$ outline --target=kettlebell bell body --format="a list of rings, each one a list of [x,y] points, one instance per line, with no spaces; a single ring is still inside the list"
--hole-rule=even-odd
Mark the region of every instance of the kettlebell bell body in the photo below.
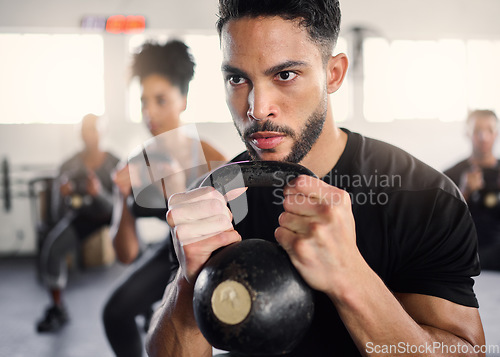
[[[277,355],[291,352],[308,330],[313,317],[314,310],[313,293],[293,265],[287,254],[277,243],[257,238],[243,240],[222,248],[215,252],[207,262],[197,278],[194,289],[193,307],[196,321],[202,333],[209,343],[216,348],[244,355]],[[234,174],[242,174],[244,185],[249,187],[262,186],[266,187],[282,185],[301,174],[315,175],[307,169],[299,165],[279,162],[245,162],[226,165],[212,172],[202,185],[210,185],[225,193],[229,183],[234,183]]]
[[[276,244],[262,239],[247,239],[224,248],[206,263],[196,282],[193,301],[196,320],[206,339],[217,348],[243,354],[257,355],[262,354],[280,354],[290,352],[297,342],[301,340],[312,320],[314,308],[312,292],[291,263],[285,251]]]

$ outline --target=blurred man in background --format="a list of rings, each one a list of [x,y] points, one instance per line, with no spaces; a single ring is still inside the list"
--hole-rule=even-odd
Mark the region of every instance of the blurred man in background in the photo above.
[[[500,270],[500,169],[500,162],[495,156],[493,150],[498,134],[498,119],[494,111],[488,110],[475,110],[470,113],[466,123],[468,136],[472,145],[471,155],[444,172],[455,182],[460,189],[468,204],[475,223],[478,236],[481,269],[492,270]]]
[[[82,119],[81,128],[81,135],[84,146],[82,150],[63,163],[55,182],[53,205],[58,222],[51,230],[42,244],[40,268],[42,280],[49,292],[51,300],[51,304],[47,309],[44,316],[37,324],[37,332],[50,332],[60,329],[68,320],[68,313],[62,295],[67,283],[67,254],[75,250],[78,244],[100,228],[110,223],[112,211],[112,194],[113,184],[111,178],[111,174],[119,160],[111,153],[101,150],[100,145],[99,117],[89,113]]]

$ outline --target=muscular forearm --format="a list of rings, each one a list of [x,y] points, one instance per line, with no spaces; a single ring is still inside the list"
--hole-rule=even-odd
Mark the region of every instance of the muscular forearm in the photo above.
[[[441,308],[431,302],[426,305],[424,296],[415,294],[400,294],[405,299],[420,299],[417,301],[404,300],[400,303],[380,279],[366,264],[357,279],[349,281],[349,286],[341,296],[330,295],[344,323],[361,353],[366,356],[397,355],[427,356],[431,347],[433,356],[448,355],[475,356],[472,347],[485,344],[480,332],[475,334],[459,329],[453,322],[451,317],[449,321],[442,319],[433,326],[428,325],[434,322],[427,318],[429,310]],[[450,346],[454,348],[459,345],[469,347],[469,353],[447,353],[446,347],[437,348],[443,346]],[[465,319],[468,317],[464,315],[463,326],[472,323]],[[456,314],[452,317],[457,318],[456,311],[450,310],[449,314]],[[409,311],[406,309],[405,302],[408,302]]]
[[[196,324],[194,317],[192,305],[193,287],[182,276],[179,271],[175,279],[167,288],[161,305],[154,315],[152,320],[147,338],[146,346],[149,357],[178,357],[191,356],[201,357],[212,356],[212,349],[201,333]]]

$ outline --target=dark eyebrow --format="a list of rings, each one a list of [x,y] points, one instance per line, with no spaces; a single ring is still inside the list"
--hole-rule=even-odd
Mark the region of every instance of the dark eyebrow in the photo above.
[[[221,67],[221,71],[226,73],[230,73],[236,75],[241,76],[246,78],[247,76],[247,75],[244,71],[232,66],[227,64],[223,64]]]
[[[264,73],[267,76],[276,74],[292,67],[300,67],[307,66],[307,62],[299,61],[289,60],[265,70]],[[238,68],[232,66],[228,64],[223,64],[221,67],[222,72],[230,73],[241,76],[247,78],[248,76],[244,71]]]
[[[292,67],[300,67],[307,66],[307,62],[299,61],[289,60],[265,70],[264,74],[267,76],[276,74]]]

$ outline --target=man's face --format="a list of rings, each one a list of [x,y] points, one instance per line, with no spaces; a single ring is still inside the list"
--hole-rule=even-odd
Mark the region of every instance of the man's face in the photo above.
[[[488,115],[477,115],[471,118],[469,125],[469,134],[471,137],[474,152],[478,155],[484,156],[492,153],[494,144],[497,137],[497,123],[495,117]]]
[[[300,162],[309,151],[321,133],[327,110],[326,74],[320,48],[310,39],[306,30],[294,21],[284,20],[278,17],[260,17],[258,18],[244,18],[230,21],[225,25],[221,34],[221,43],[223,58],[222,70],[224,75],[227,103],[237,129],[253,159]]]

